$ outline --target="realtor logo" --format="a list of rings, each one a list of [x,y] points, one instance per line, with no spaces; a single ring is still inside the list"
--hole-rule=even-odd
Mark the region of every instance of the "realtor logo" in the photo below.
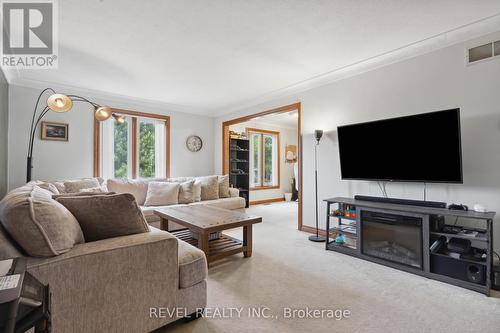
[[[8,67],[22,69],[34,69],[39,68],[43,69],[52,68],[57,68],[57,5],[54,0],[50,1],[4,1],[1,2],[2,14],[2,59],[1,63],[2,67]]]

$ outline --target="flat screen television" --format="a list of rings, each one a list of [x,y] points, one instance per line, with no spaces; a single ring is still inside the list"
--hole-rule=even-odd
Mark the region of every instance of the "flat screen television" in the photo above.
[[[337,127],[341,172],[342,179],[353,180],[366,180],[385,181],[459,183],[463,183],[461,150],[460,109],[447,110],[343,126]]]

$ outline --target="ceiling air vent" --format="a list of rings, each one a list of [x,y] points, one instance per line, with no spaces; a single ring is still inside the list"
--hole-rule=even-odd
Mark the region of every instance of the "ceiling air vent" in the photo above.
[[[500,41],[495,41],[497,42],[493,42],[475,47],[468,49],[468,64],[473,63],[490,58],[497,57],[495,56],[500,56]]]

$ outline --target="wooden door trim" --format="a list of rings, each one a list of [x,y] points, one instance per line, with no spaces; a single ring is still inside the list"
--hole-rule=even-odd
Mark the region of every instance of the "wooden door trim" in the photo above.
[[[232,125],[248,121],[256,117],[263,116],[271,114],[288,112],[297,110],[298,114],[297,128],[298,134],[298,174],[299,172],[298,181],[298,229],[303,231],[302,215],[303,211],[302,206],[302,129],[301,122],[302,120],[301,115],[302,111],[300,102],[295,103],[264,111],[225,121],[222,124],[222,166],[223,174],[229,173],[229,126]]]

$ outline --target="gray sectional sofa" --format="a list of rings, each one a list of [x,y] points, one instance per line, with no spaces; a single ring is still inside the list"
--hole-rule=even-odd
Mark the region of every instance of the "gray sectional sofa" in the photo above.
[[[51,295],[52,329],[54,333],[85,332],[149,332],[179,319],[176,315],[170,316],[168,311],[158,317],[158,309],[182,309],[181,314],[189,314],[205,307],[207,300],[207,265],[204,252],[178,239],[171,234],[151,226],[147,232],[87,242],[74,237],[68,247],[68,240],[50,243],[54,233],[50,224],[50,210],[59,209],[48,188],[48,183],[34,182],[12,191],[0,202],[0,259],[26,257],[28,261],[28,270],[43,283],[49,284]],[[19,233],[12,232],[12,223],[4,223],[15,216],[19,217],[19,212],[26,212],[24,220],[29,220],[26,235],[39,232],[43,233],[40,246],[47,246],[46,241],[54,254],[33,257],[19,244],[24,242]],[[109,191],[133,193],[148,222],[153,225],[159,222],[152,213],[155,207],[145,207],[142,201],[145,181],[122,181],[108,182]],[[207,204],[232,209],[244,209],[245,201],[238,197],[238,190],[231,189],[228,198],[195,202],[190,204]]]

